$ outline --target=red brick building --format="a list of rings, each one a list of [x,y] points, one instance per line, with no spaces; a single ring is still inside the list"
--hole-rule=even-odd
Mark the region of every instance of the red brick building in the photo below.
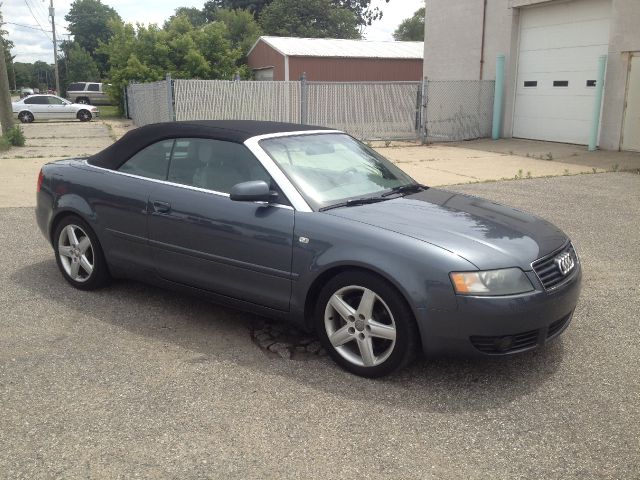
[[[248,54],[248,64],[253,71],[256,80],[298,80],[304,71],[309,81],[333,81],[337,82],[360,81],[418,81],[422,79],[424,47],[423,42],[411,42],[300,38],[263,36],[259,38]]]

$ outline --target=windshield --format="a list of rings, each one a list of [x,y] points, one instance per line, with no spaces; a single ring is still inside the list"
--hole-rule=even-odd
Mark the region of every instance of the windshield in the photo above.
[[[416,184],[410,177],[389,161],[374,151],[346,134],[314,134],[273,138],[260,141],[260,145],[279,166],[297,188],[313,209],[320,209],[349,199],[378,197],[385,192],[397,187]]]

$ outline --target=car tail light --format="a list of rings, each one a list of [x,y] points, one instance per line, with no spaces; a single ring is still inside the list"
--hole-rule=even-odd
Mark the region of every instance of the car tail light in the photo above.
[[[40,192],[43,181],[43,177],[44,178],[42,170],[40,170],[37,181],[37,192]]]

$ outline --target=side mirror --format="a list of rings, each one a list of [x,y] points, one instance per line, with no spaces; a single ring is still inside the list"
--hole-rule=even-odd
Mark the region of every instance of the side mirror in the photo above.
[[[264,181],[261,180],[257,181],[250,181],[239,183],[233,186],[230,193],[230,199],[236,201],[259,202],[270,202],[274,200],[274,194],[270,189],[269,185]]]

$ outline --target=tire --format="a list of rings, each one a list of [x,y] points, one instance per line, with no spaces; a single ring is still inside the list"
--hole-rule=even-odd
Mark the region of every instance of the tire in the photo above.
[[[77,97],[74,103],[81,104],[90,104],[90,102],[88,98],[86,97]]]
[[[415,358],[418,351],[419,341],[418,331],[413,313],[404,298],[395,287],[380,277],[372,273],[354,270],[341,273],[331,279],[320,292],[315,309],[314,320],[316,330],[322,344],[334,361],[344,369],[356,375],[371,378],[381,377],[400,370],[410,364]]]
[[[56,262],[65,280],[74,287],[81,290],[95,290],[108,284],[110,280],[108,268],[98,239],[93,231],[86,222],[77,216],[73,215],[64,218],[56,227],[53,238]]]
[[[34,121],[34,117],[32,113],[28,111],[23,111],[25,112],[21,112],[18,116],[18,119],[23,123],[31,123]]]
[[[87,122],[91,120],[92,118],[92,113],[87,110],[82,110],[78,111],[77,116],[78,119],[82,122]]]

